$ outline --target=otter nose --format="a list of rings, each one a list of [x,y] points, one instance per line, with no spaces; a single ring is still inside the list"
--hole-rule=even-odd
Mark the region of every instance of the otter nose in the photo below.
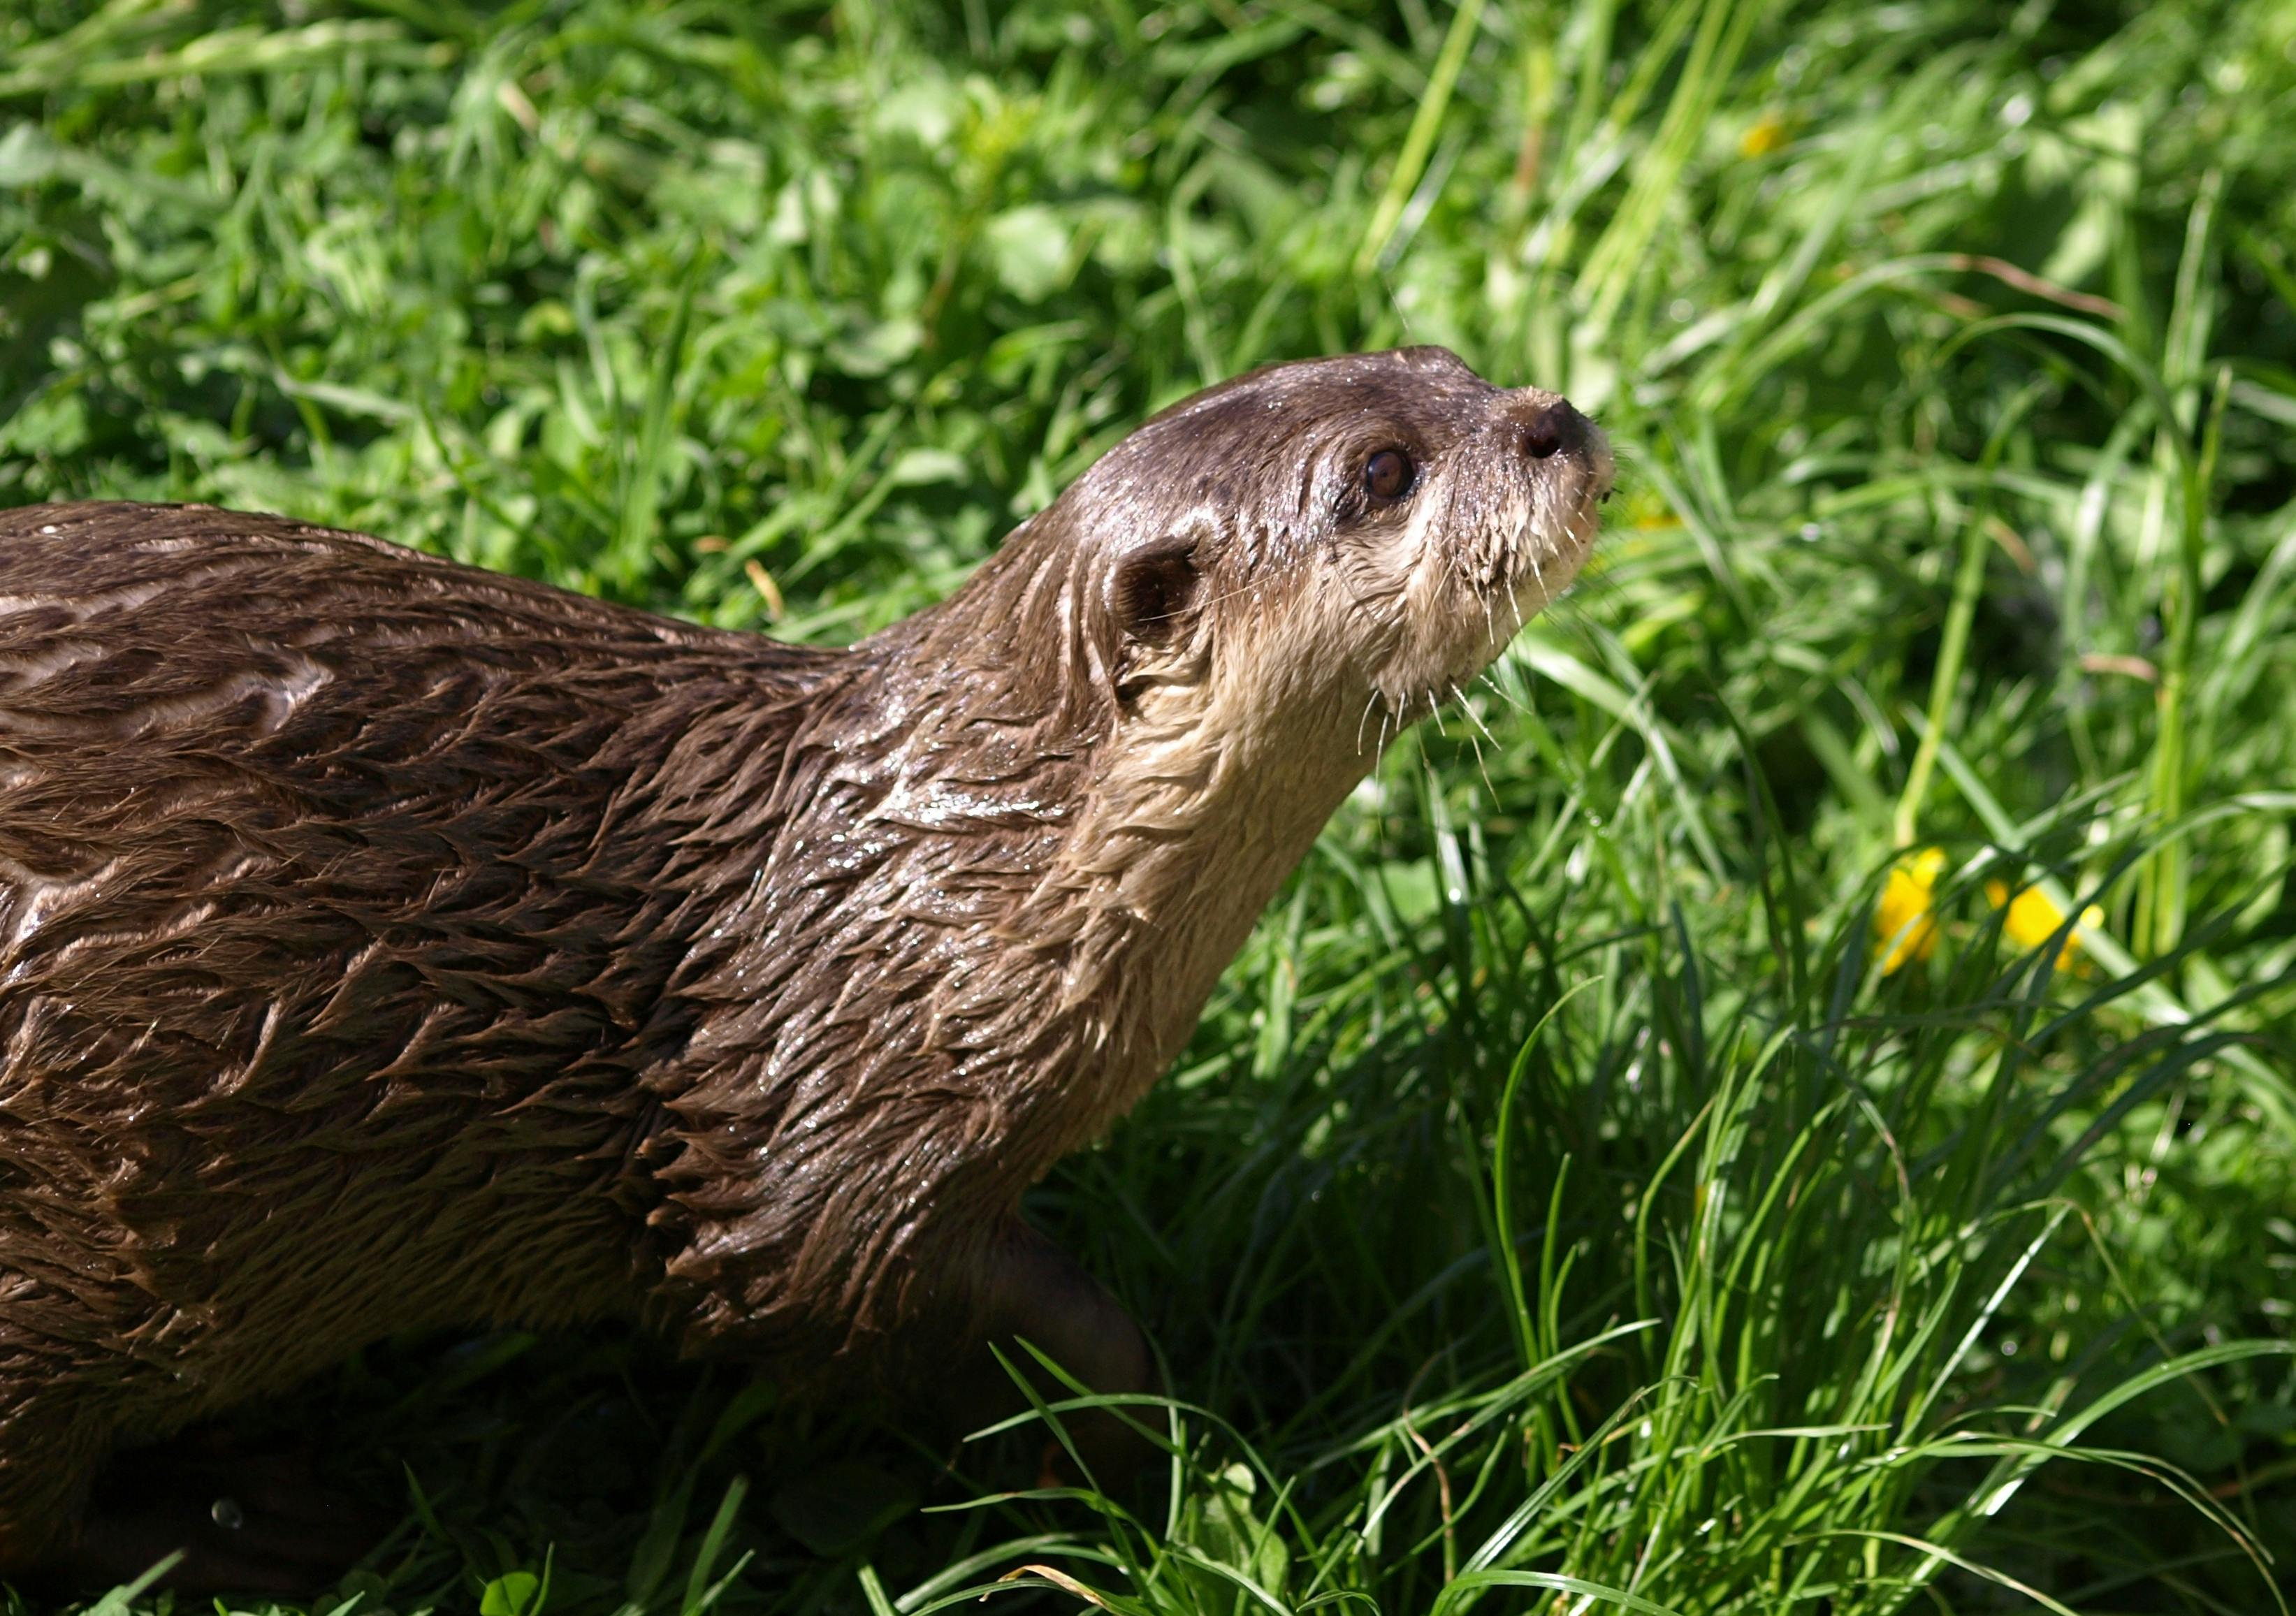
[[[1519,441],[1523,453],[1532,459],[1548,459],[1561,452],[1579,450],[1587,443],[1588,422],[1566,400],[1557,398],[1536,406],[1520,420]]]

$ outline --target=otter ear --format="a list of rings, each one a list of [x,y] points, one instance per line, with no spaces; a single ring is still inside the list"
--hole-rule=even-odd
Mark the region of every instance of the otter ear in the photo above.
[[[1201,578],[1193,560],[1193,543],[1177,536],[1132,553],[1119,566],[1112,592],[1117,619],[1128,639],[1151,645],[1164,645],[1177,636],[1198,596]]]

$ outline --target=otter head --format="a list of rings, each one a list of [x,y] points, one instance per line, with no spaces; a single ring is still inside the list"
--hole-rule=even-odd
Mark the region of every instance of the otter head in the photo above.
[[[1177,403],[1126,438],[1008,541],[966,589],[948,652],[991,686],[1017,681],[1030,691],[1029,710],[1091,709],[1114,731],[1244,725],[1252,734],[1204,738],[1328,750],[1329,737],[1311,733],[1335,710],[1347,713],[1346,754],[1368,767],[1362,718],[1379,713],[1378,734],[1430,712],[1490,662],[1522,624],[1569,585],[1589,552],[1613,465],[1602,432],[1554,392],[1489,385],[1446,349],[1420,347],[1266,367]]]
[[[1135,715],[1152,704],[1169,720],[1185,703],[1151,701],[1155,691],[1191,690],[1204,721],[1221,714],[1289,730],[1337,701],[1354,717],[1381,708],[1389,725],[1424,714],[1483,669],[1526,620],[1572,580],[1595,536],[1595,506],[1611,486],[1612,461],[1601,432],[1559,395],[1491,386],[1445,349],[1424,347],[1270,367],[1198,395],[1162,413],[1097,463],[1064,497],[1088,590],[1097,590],[1103,652],[1113,661],[1119,701]]]

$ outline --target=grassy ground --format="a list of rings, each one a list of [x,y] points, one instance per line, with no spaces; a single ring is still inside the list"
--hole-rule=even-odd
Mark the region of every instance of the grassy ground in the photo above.
[[[2296,1577],[2296,11],[2268,0],[2123,10],[2028,4],[1256,0],[813,8],[754,3],[15,0],[0,8],[0,501],[119,494],[274,507],[713,621],[834,641],[928,601],[1148,409],[1260,360],[1409,340],[1447,342],[1492,378],[1564,387],[1620,444],[1625,496],[1591,574],[1445,722],[1393,747],[1230,972],[1182,1069],[1032,1207],[1150,1325],[1187,1402],[1174,1490],[1148,1512],[1012,1496],[1014,1436],[949,1456],[893,1423],[802,1407],[619,1337],[393,1341],[272,1417],[328,1444],[351,1484],[420,1507],[354,1594],[365,1612],[925,1612],[1032,1565],[998,1600],[1119,1611],[2271,1612]],[[1876,904],[1906,945],[1885,973]]]

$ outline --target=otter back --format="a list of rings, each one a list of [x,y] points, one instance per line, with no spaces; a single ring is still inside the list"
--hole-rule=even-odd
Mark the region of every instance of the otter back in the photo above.
[[[718,781],[694,751],[709,741],[767,751],[840,659],[676,625],[345,535],[218,511],[43,507],[0,517],[0,1360],[101,1381],[123,1426],[163,1426],[326,1364],[393,1318],[411,1328],[495,1317],[556,1322],[635,1306],[631,1221],[656,1200],[636,1167],[652,1104],[636,1075],[683,1040],[683,1018],[661,993],[695,916],[677,865],[682,819]]]

